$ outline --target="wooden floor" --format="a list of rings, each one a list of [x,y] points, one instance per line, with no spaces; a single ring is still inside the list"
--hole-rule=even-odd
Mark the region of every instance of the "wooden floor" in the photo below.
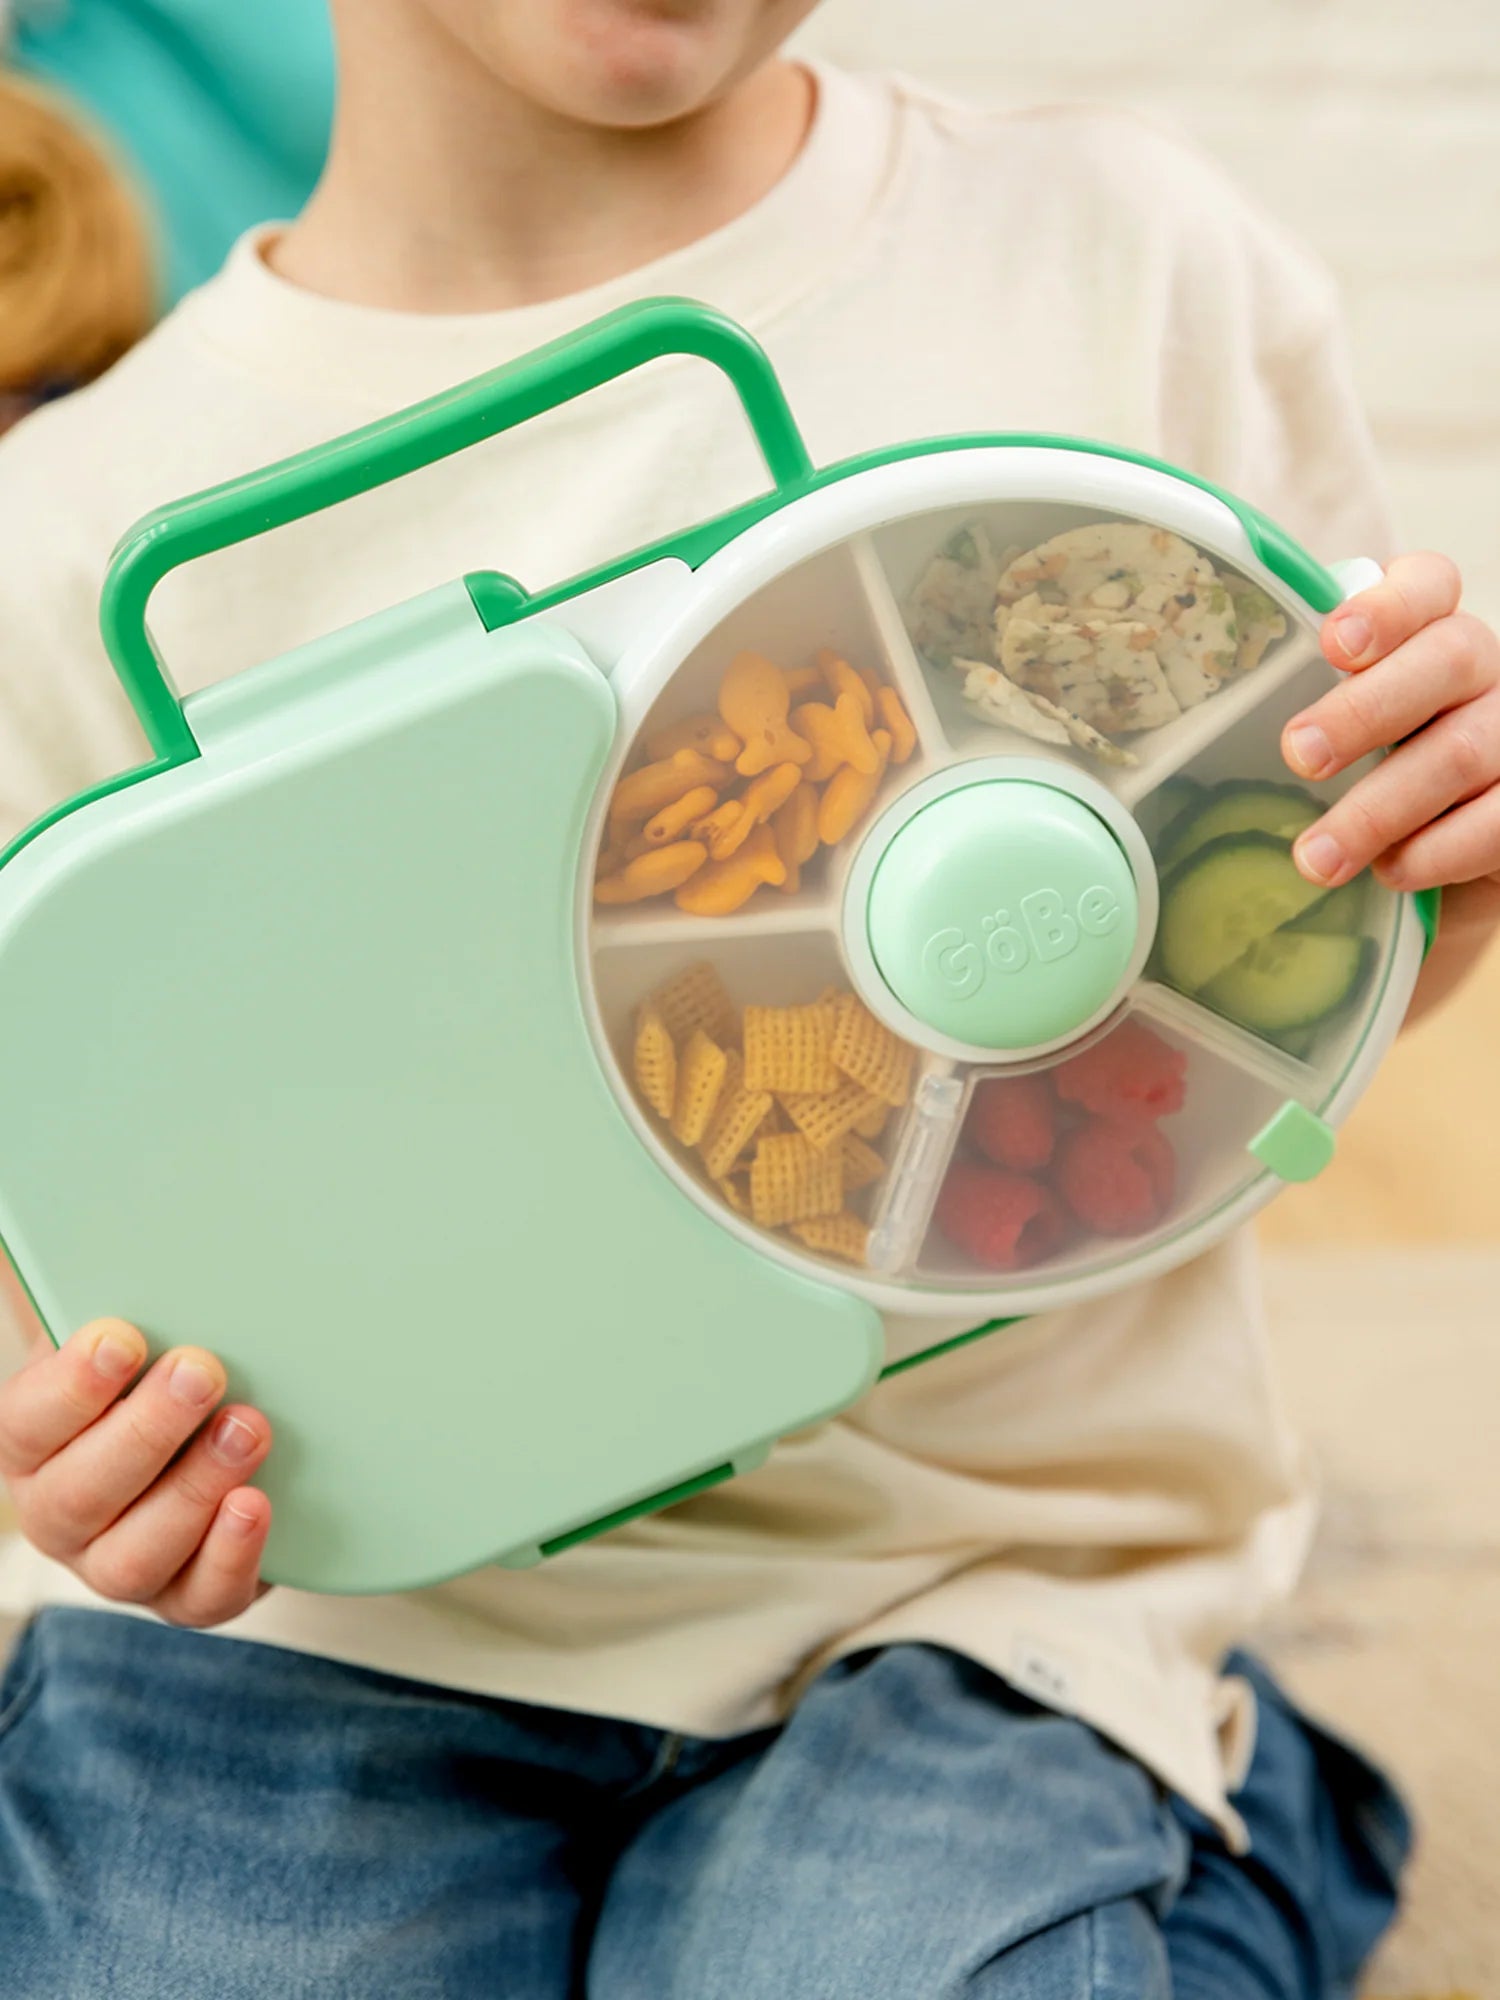
[[[1370,1748],[1396,1773],[1416,1813],[1421,1836],[1404,1919],[1384,1948],[1366,1991],[1375,2000],[1500,2000],[1500,1903],[1493,1747],[1500,1733],[1500,1457],[1493,1445],[1500,1401],[1500,1341],[1495,1336],[1500,1284],[1500,1246],[1426,1248],[1285,1249],[1267,1257],[1272,1335],[1293,1416],[1317,1456],[1325,1496],[1319,1541],[1303,1590],[1263,1642],[1301,1698]]]
[[[1286,1191],[1264,1217],[1273,1334],[1293,1412],[1318,1457],[1327,1492],[1319,1554],[1278,1646],[1278,1662],[1300,1694],[1375,1749],[1407,1787],[1423,1832],[1406,1915],[1371,1976],[1371,2000],[1500,2000],[1500,1894],[1496,1894],[1497,1830],[1492,1761],[1475,1750],[1500,1737],[1500,1481],[1493,1434],[1500,1405],[1500,950],[1493,951],[1446,1009],[1403,1036],[1341,1135],[1337,1160],[1315,1184]]]
[[[1335,1162],[1316,1183],[1284,1192],[1262,1220],[1265,1241],[1280,1246],[1500,1243],[1500,950],[1493,950],[1447,1007],[1404,1034],[1342,1132]]]

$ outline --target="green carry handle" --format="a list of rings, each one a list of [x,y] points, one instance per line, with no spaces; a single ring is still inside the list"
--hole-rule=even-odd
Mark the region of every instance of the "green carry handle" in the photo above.
[[[793,489],[813,472],[812,461],[770,362],[755,339],[722,313],[685,299],[661,298],[628,305],[517,360],[353,432],[155,511],[128,531],[113,555],[101,596],[100,625],[106,650],[160,764],[182,764],[200,751],[146,623],[147,603],[158,584],[173,568],[357,496],[504,431],[670,353],[696,356],[717,366],[732,382],[777,490]]]

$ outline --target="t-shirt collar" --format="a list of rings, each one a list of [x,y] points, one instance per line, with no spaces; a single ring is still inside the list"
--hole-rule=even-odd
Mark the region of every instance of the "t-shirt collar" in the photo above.
[[[895,98],[878,82],[809,62],[818,92],[812,125],[801,152],[781,180],[753,207],[702,239],[595,287],[542,303],[490,313],[428,314],[363,306],[324,297],[291,284],[271,269],[261,251],[282,224],[264,224],[239,239],[220,275],[179,307],[197,334],[242,367],[354,403],[387,408],[510,360],[610,310],[642,296],[678,293],[711,303],[751,328],[764,328],[827,280],[837,262],[851,253],[890,178],[896,146]]]

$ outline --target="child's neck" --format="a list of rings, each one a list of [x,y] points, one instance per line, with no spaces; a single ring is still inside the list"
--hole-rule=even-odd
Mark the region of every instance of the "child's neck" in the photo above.
[[[292,282],[323,295],[387,309],[449,313],[498,311],[558,298],[605,282],[706,235],[754,205],[781,177],[797,155],[811,122],[815,88],[805,70],[774,59],[689,118],[656,129],[622,130],[579,124],[517,95],[471,63],[458,74],[418,73],[402,92],[398,117],[389,99],[389,77],[345,72],[329,161],[307,209],[267,253],[275,269]]]

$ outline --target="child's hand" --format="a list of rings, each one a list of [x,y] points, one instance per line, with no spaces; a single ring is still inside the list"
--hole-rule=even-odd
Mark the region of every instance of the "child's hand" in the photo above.
[[[146,1356],[142,1334],[119,1320],[104,1320],[85,1327],[55,1352],[49,1342],[0,1389],[0,1460],[24,1533],[43,1553],[61,1560],[104,1598],[147,1606],[174,1625],[208,1627],[236,1617],[262,1592],[257,1570],[271,1519],[266,1495],[243,1484],[266,1457],[272,1438],[265,1416],[243,1405],[229,1405],[207,1424],[227,1387],[223,1366],[200,1348],[178,1348],[162,1356],[127,1395],[123,1394]]]
[[[1400,745],[1297,840],[1294,853],[1302,874],[1335,887],[1371,864],[1389,888],[1407,890],[1457,883],[1444,895],[1444,926],[1458,933],[1488,932],[1500,919],[1500,638],[1483,622],[1460,609],[1461,579],[1452,561],[1438,554],[1420,553],[1395,558],[1382,582],[1354,596],[1327,617],[1321,635],[1325,657],[1348,678],[1288,723],[1281,743],[1288,765],[1303,778],[1329,778],[1374,750]]]

